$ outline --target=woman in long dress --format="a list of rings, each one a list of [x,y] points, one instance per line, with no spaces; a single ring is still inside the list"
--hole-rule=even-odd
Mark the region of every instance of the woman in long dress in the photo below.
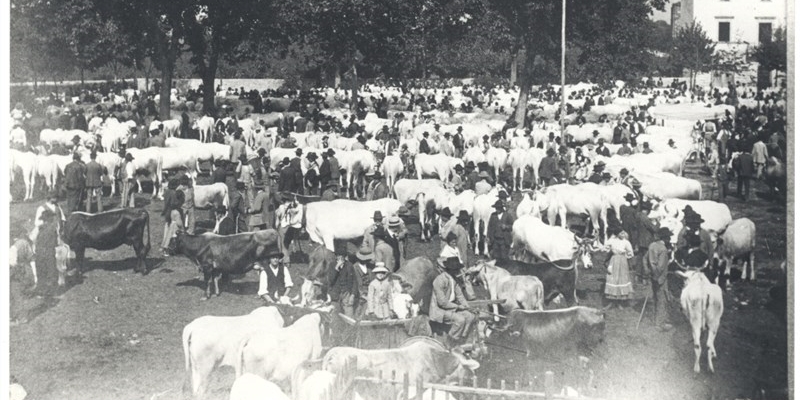
[[[606,242],[605,249],[611,252],[611,257],[608,264],[608,273],[605,286],[605,294],[608,304],[605,308],[606,310],[616,303],[620,309],[624,307],[622,303],[626,303],[632,297],[633,289],[632,283],[630,277],[628,260],[634,257],[632,246],[628,240],[627,235],[620,227],[610,227],[609,230],[611,236]]]
[[[44,210],[41,216],[42,225],[40,225],[38,234],[36,238],[35,268],[38,282],[36,292],[41,295],[48,296],[54,295],[57,288],[58,274],[56,267],[56,258],[55,249],[58,245],[59,223],[60,221],[56,218],[56,214],[49,210]]]

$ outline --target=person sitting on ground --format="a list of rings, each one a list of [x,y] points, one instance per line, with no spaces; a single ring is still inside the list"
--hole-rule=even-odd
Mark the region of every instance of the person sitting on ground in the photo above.
[[[433,289],[431,297],[429,315],[432,321],[451,325],[448,334],[448,340],[459,341],[468,337],[472,323],[476,320],[474,313],[470,312],[468,304],[460,285],[456,282],[456,278],[460,272],[460,266],[456,258],[452,257],[443,264],[444,268],[432,283]]]
[[[375,278],[370,283],[368,287],[368,293],[366,307],[366,314],[369,319],[373,319],[384,320],[392,318],[392,313],[391,309],[392,301],[392,284],[387,278],[389,271],[385,266],[384,262],[378,261],[372,271]]]

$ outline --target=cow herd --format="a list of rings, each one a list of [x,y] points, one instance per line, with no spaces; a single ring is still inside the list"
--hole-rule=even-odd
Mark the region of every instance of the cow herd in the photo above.
[[[560,138],[558,125],[542,117],[530,130],[505,129],[505,115],[435,111],[382,119],[371,113],[357,123],[366,141],[366,149],[353,149],[356,139],[329,132],[289,132],[297,148],[276,147],[279,134],[273,123],[302,117],[288,113],[236,118],[251,155],[264,148],[274,170],[284,157],[293,157],[300,148],[305,156],[335,148],[347,199],[315,202],[302,206],[304,228],[310,240],[334,253],[336,241],[358,240],[372,223],[373,212],[388,216],[403,214],[402,209],[417,207],[421,241],[431,240],[441,212],[448,208],[453,215],[465,210],[472,220],[471,243],[476,255],[487,254],[491,238],[487,231],[494,204],[510,192],[522,192],[511,231],[513,260],[480,260],[465,271],[488,288],[491,299],[504,300],[494,311],[509,315],[507,328],[512,336],[523,338],[528,355],[537,346],[548,346],[554,335],[579,335],[582,343],[602,336],[603,312],[585,307],[543,311],[555,297],[563,296],[572,305],[578,304],[579,267],[592,268],[592,254],[599,250],[609,224],[609,213],[618,216],[629,195],[654,204],[648,216],[673,232],[673,242],[683,228],[684,211],[688,205],[704,219],[702,227],[710,233],[716,246],[714,257],[730,267],[735,258],[746,257],[745,277],[754,278],[755,224],[747,218],[733,219],[728,205],[705,199],[700,182],[683,176],[685,162],[698,149],[690,131],[694,121],[665,121],[647,126],[639,136],[639,154],[605,157],[593,151],[596,139],[612,140],[613,124],[599,121],[569,125],[562,140],[569,145],[568,156],[575,162],[575,148],[589,160],[568,183],[540,186],[539,167],[546,154],[540,143],[548,143],[550,131]],[[234,368],[237,379],[230,392],[233,400],[253,390],[271,398],[279,398],[289,388],[296,398],[317,398],[312,393],[325,393],[347,360],[354,359],[358,371],[392,370],[434,382],[456,382],[480,363],[430,340],[414,339],[395,349],[372,350],[338,347],[323,352],[322,340],[331,328],[330,316],[316,310],[297,317],[278,307],[262,307],[240,317],[200,317],[183,328],[183,346],[188,390],[198,397],[206,391],[210,372],[223,364]],[[133,155],[137,171],[151,175],[155,198],[164,172],[184,168],[194,179],[203,161],[231,160],[230,137],[223,143],[210,142],[221,122],[204,115],[193,122],[201,140],[179,138],[180,120],[155,121],[166,135],[166,146],[125,150]],[[246,271],[249,264],[276,245],[274,230],[223,237],[212,235],[178,235],[174,249],[199,265],[205,276],[205,299],[218,290],[220,274]],[[107,250],[126,243],[133,246],[138,258],[136,270],[147,271],[145,257],[149,249],[149,217],[145,211],[117,210],[95,215],[80,213],[71,215],[64,232],[80,264],[85,247]],[[707,329],[708,368],[713,372],[714,340],[723,310],[721,289],[699,272],[680,272],[685,281],[680,303],[691,324],[696,356],[694,372],[700,372],[700,330]],[[106,167],[114,194],[114,173],[123,163],[115,151],[126,143],[131,126],[111,117],[90,119],[90,132],[42,130],[39,142],[69,147],[77,135],[76,149],[88,162],[89,147],[98,142],[107,151],[99,153],[97,161]],[[52,190],[71,157],[49,154],[43,145],[38,153],[11,150],[11,176],[21,175],[25,186],[25,201],[32,198],[37,179]],[[484,165],[497,177],[488,193],[478,194],[472,187],[456,192],[451,184],[460,169],[469,164]],[[195,203],[197,207],[228,206],[227,184],[195,185]],[[367,201],[351,199],[366,191],[364,176],[381,171],[392,197]],[[608,120],[622,119],[631,106],[643,111],[652,97],[665,106],[668,101],[649,93],[621,99],[617,115],[607,115]],[[377,137],[386,126],[396,131],[402,151],[394,153]],[[595,165],[604,165],[612,179],[602,184],[581,181]],[[398,96],[395,88],[366,87],[362,96]],[[563,325],[566,320],[593,328],[576,332],[545,328]],[[619,181],[623,168],[642,185],[635,190]],[[331,107],[320,112],[347,123],[347,111]],[[300,380],[304,365],[321,358],[321,367]],[[461,86],[431,93],[435,96],[461,97]],[[464,149],[454,149],[451,136],[463,134]],[[550,120],[556,110],[533,101]],[[586,228],[580,237],[570,228],[576,220]],[[609,105],[615,104],[615,89],[603,91]],[[303,174],[318,166],[302,159]],[[486,141],[484,137],[500,135],[504,145]],[[419,153],[422,140],[430,145],[430,154]],[[510,169],[512,178],[504,185],[500,178]],[[644,142],[655,152],[640,152]],[[380,396],[364,392],[364,399]]]

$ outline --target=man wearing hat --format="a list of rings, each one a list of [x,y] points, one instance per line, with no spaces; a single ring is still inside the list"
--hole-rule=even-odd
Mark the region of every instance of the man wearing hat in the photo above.
[[[456,194],[460,194],[464,189],[464,185],[463,181],[462,176],[464,170],[463,165],[459,164],[455,166],[453,174],[449,184],[452,188]]]
[[[495,211],[490,217],[487,231],[489,243],[489,248],[491,257],[496,260],[507,260],[512,239],[511,232],[513,224],[513,217],[506,210],[505,204],[502,200],[498,200],[494,205]]]
[[[491,177],[487,171],[481,171],[478,175],[479,181],[475,185],[475,191],[476,195],[486,194],[490,192],[492,188],[490,181]]]
[[[632,154],[632,150],[629,146],[629,139],[627,138],[623,138],[622,141],[622,147],[618,148],[617,155],[623,156],[627,156]]]
[[[268,186],[262,186],[256,186],[257,193],[253,202],[253,207],[247,212],[250,216],[250,225],[254,230],[274,229],[274,218],[273,213],[274,207],[272,203],[272,197]]]
[[[406,242],[408,231],[402,219],[397,215],[391,215],[386,222],[386,232],[387,236],[397,241],[397,246],[395,256],[399,261],[400,266],[405,262],[406,246]]]
[[[450,137],[450,132],[445,132],[442,138],[438,141],[439,149],[440,153],[448,156],[453,157],[455,153],[455,149]]]
[[[389,190],[386,184],[380,171],[375,171],[370,184],[368,188],[366,201],[377,200],[389,197]]]
[[[327,151],[328,159],[330,166],[330,181],[334,182],[336,185],[337,194],[339,191],[340,177],[341,175],[340,170],[341,168],[338,160],[335,155],[337,153],[330,147]]]
[[[321,201],[332,201],[338,198],[338,186],[336,182],[332,181],[328,181],[326,185],[325,189],[322,193],[321,197]]]
[[[239,179],[236,183],[235,189],[230,196],[230,213],[236,224],[237,229],[236,233],[243,233],[248,231],[247,223],[246,219],[248,208],[245,191],[246,187],[244,182]]]
[[[467,337],[472,324],[475,320],[475,316],[469,309],[466,297],[456,279],[461,269],[456,257],[452,257],[444,262],[444,270],[434,279],[429,311],[430,320],[450,325],[448,340],[457,342]]]
[[[643,257],[651,243],[657,238],[655,236],[658,231],[658,226],[648,218],[646,214],[641,211],[639,202],[634,194],[629,193],[624,197],[627,203],[620,207],[619,221],[623,230],[628,233],[635,256],[631,264],[631,270],[641,281],[644,273],[641,262]]]
[[[593,167],[593,172],[588,179],[588,181],[597,184],[601,184],[603,179],[602,174],[605,164],[602,160],[596,163]]]
[[[456,219],[451,218],[453,215],[449,207],[445,207],[439,214],[440,218],[439,225],[439,234],[442,240],[441,244],[444,246],[445,244],[445,239],[450,231],[457,223]]]
[[[86,166],[86,186],[87,190],[86,201],[86,211],[91,213],[91,207],[96,199],[98,213],[103,213],[102,192],[102,177],[104,174],[104,167],[96,161],[97,155],[95,151],[90,154],[90,162]]]
[[[645,275],[649,275],[652,287],[654,306],[654,322],[656,326],[660,326],[662,330],[668,330],[672,329],[672,325],[668,323],[668,304],[667,300],[669,297],[667,283],[668,266],[670,258],[670,243],[671,233],[668,228],[663,227],[658,229],[656,236],[657,240],[653,241],[648,247],[646,253],[643,257],[643,267]]]
[[[649,147],[649,143],[647,142],[643,142],[642,145],[643,148],[642,151],[643,154],[649,154],[653,153],[653,150]]]
[[[37,207],[34,219],[34,227],[28,236],[33,244],[33,250],[35,253],[35,248],[40,228],[45,222],[43,215],[47,213],[55,216],[58,223],[63,224],[66,220],[64,212],[58,204],[58,192],[54,190],[48,193],[45,203]]]
[[[352,318],[360,319],[361,315],[366,304],[366,298],[368,294],[368,289],[371,279],[369,267],[373,260],[373,256],[371,252],[362,249],[354,256],[350,255],[346,261],[344,256],[337,256],[337,263],[334,269],[329,273],[328,282],[330,288],[329,293],[334,304],[337,310]]]
[[[476,170],[475,165],[472,161],[466,162],[465,170],[466,174],[465,179],[465,190],[475,190],[475,186],[480,179],[479,175],[479,171]]]
[[[147,147],[161,147],[161,148],[165,147],[165,138],[162,132],[163,124],[159,123],[158,128],[153,130],[151,126],[150,136],[147,141]]]
[[[599,138],[597,142],[597,147],[594,151],[599,155],[606,157],[611,157],[610,150],[606,147],[605,146],[605,141],[603,138]]]
[[[64,172],[64,182],[67,194],[67,208],[66,212],[69,214],[79,210],[83,193],[86,183],[86,167],[81,160],[80,154],[76,152],[77,153],[73,153],[73,161],[66,165]]]
[[[389,235],[386,229],[382,226],[380,226],[372,233],[375,243],[374,258],[376,262],[381,262],[382,263],[393,271],[395,271],[400,268],[399,247],[399,243],[397,239]]]
[[[291,251],[290,247],[295,238],[299,235],[302,227],[302,206],[295,200],[295,196],[287,193],[282,193],[282,198],[283,202],[276,211],[276,224],[278,227],[279,243],[280,249],[284,255],[284,262],[288,264],[290,260]],[[298,245],[297,251],[301,251]]]
[[[280,164],[280,171],[278,181],[278,191],[282,193],[297,193],[298,191],[295,185],[295,170],[291,167],[289,158],[285,157]]]
[[[374,239],[373,234],[378,228],[384,228],[383,220],[383,216],[380,210],[376,210],[373,215],[373,224],[366,228],[360,248],[368,251],[373,254],[375,247],[375,243]]]
[[[279,303],[284,298],[293,285],[289,269],[285,267],[282,261],[284,255],[279,251],[274,251],[264,256],[264,259],[255,263],[254,268],[259,274],[259,288],[256,295],[268,303]]]
[[[122,191],[120,201],[120,207],[123,208],[129,207],[131,208],[135,207],[133,186],[135,182],[135,176],[136,170],[135,165],[133,162],[134,158],[131,153],[125,153],[123,166],[119,170],[119,178],[122,183]]]
[[[228,212],[228,209],[223,206],[215,208],[215,226],[212,233],[219,235],[232,235],[236,233],[236,224],[235,222]]]
[[[426,130],[423,134],[423,139],[420,141],[419,146],[418,153],[421,154],[430,154],[431,150],[428,141],[429,134]]]
[[[462,132],[464,127],[458,125],[456,134],[453,137],[454,156],[460,159],[463,155],[465,142]]]
[[[320,186],[319,177],[317,174],[318,167],[317,160],[317,154],[313,152],[308,152],[306,158],[308,161],[308,167],[307,172],[304,178],[304,183],[308,190],[308,195],[317,195],[319,192],[319,184]]]
[[[737,157],[733,159],[732,164],[733,169],[736,173],[737,177],[737,194],[746,202],[749,198],[751,181],[756,174],[754,159],[746,145],[738,147],[742,151]]]
[[[695,235],[699,237],[701,242],[700,248],[706,255],[713,255],[715,248],[711,239],[709,232],[701,227],[702,223],[705,222],[703,218],[688,205],[684,210],[684,226],[679,233],[676,244],[678,249],[685,248],[687,247],[687,235]]]
[[[549,186],[557,183],[555,179],[559,173],[558,170],[558,161],[556,157],[556,151],[552,148],[548,148],[546,152],[546,157],[542,159],[538,169],[538,175],[543,186]]]

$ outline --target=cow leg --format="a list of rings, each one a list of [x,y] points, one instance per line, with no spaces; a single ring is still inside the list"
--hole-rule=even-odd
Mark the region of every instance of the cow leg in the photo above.
[[[719,318],[722,311],[717,309],[716,319],[710,315],[706,315],[708,327],[707,341],[706,345],[708,354],[707,355],[709,371],[713,374],[715,372],[713,363],[713,359],[717,356],[714,343],[715,339],[719,326]],[[709,304],[710,308],[714,306]]]
[[[137,193],[141,194],[142,192],[142,185],[141,178],[139,177],[136,178],[137,184]],[[155,179],[154,181],[154,192],[155,190]]]
[[[210,298],[210,291],[211,287],[212,273],[210,269],[206,270],[208,271],[204,270],[205,294],[205,295],[200,299],[204,301]]]
[[[755,252],[756,251],[752,250],[749,253],[749,269],[751,272],[750,276],[752,280],[756,280],[755,261]]]
[[[214,275],[213,279],[215,288],[215,294],[218,298],[220,296],[219,283],[222,274],[221,272],[215,275]]]
[[[696,308],[695,312],[690,312],[691,318],[690,320],[692,328],[693,343],[694,347],[695,356],[694,373],[700,373],[700,367],[699,360],[702,352],[702,348],[700,343],[702,330],[702,313],[706,312],[700,306],[700,300],[695,303],[691,304],[691,308]]]
[[[83,264],[85,256],[85,248],[77,247],[72,248],[75,254],[75,268],[77,276],[81,278],[83,271]]]

